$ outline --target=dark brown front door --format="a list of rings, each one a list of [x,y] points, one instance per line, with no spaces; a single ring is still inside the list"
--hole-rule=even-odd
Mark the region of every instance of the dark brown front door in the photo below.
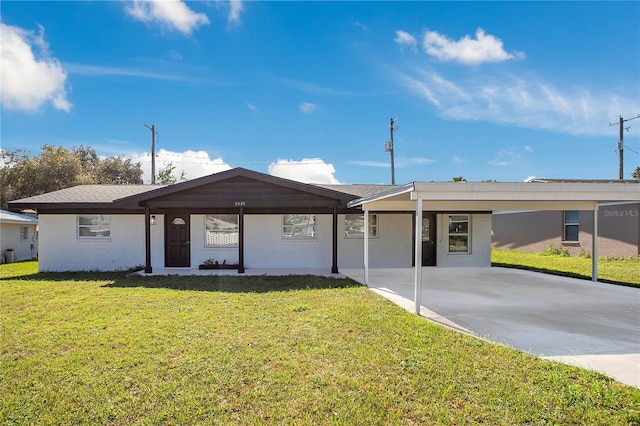
[[[169,213],[165,215],[165,267],[190,267],[190,225],[188,213]]]
[[[422,222],[422,266],[436,266],[436,214],[427,214],[423,213]]]

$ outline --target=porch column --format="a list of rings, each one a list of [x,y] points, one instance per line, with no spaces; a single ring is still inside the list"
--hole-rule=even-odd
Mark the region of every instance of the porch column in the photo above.
[[[240,207],[239,211],[238,224],[238,254],[239,258],[238,263],[238,273],[245,273],[244,264],[244,208]]]
[[[152,273],[151,258],[151,233],[150,228],[151,224],[150,217],[150,210],[149,206],[145,206],[145,266],[144,273]]]
[[[332,267],[331,272],[336,274],[339,272],[338,269],[338,219],[337,206],[333,206],[333,225],[332,248]]]
[[[415,245],[414,274],[415,272],[414,281],[414,291],[415,313],[419,315],[421,310],[422,290],[422,217],[423,203],[422,196],[418,194],[416,199],[415,226]]]
[[[368,209],[365,203],[363,206],[364,222],[364,284],[368,286],[369,284],[369,231],[368,233],[369,225],[369,218]]]
[[[597,265],[598,253],[598,217],[599,203],[594,201],[593,216],[592,255],[592,281],[597,283],[598,279]]]

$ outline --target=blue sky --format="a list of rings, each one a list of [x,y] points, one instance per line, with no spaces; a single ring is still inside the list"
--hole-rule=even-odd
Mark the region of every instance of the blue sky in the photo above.
[[[1,1],[2,94],[1,143],[4,150],[24,148],[37,154],[41,145],[92,146],[103,156],[120,155],[141,161],[149,182],[151,133],[143,124],[155,124],[159,137],[156,145],[158,169],[170,161],[190,179],[231,167],[243,167],[288,178],[317,183],[391,183],[390,159],[383,146],[389,138],[389,119],[399,117],[394,137],[396,183],[451,180],[456,175],[470,180],[521,181],[531,176],[551,178],[618,178],[618,126],[608,124],[640,113],[640,2],[264,2],[96,1]],[[631,128],[624,135],[624,169],[626,177],[640,164],[640,119],[625,123]]]

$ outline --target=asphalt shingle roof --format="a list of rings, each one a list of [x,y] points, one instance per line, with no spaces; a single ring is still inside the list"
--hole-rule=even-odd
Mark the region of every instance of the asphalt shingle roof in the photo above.
[[[16,201],[23,204],[30,203],[111,203],[115,200],[126,197],[139,194],[163,187],[160,185],[81,185],[52,192],[21,199]]]
[[[316,186],[356,196],[360,198],[366,197],[391,189],[396,187],[398,185],[381,185],[359,184],[313,184]]]

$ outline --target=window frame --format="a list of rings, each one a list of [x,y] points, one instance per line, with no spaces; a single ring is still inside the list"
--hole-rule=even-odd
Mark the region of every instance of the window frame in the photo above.
[[[239,247],[239,215],[235,214],[204,214],[204,248],[230,248]],[[218,217],[222,216],[228,216],[226,217],[235,216],[236,221],[235,224],[235,232],[230,232],[222,230],[208,230],[208,217]],[[236,242],[228,244],[208,244],[208,233],[211,232],[225,234],[236,234]]]
[[[29,239],[29,227],[27,226],[21,226],[19,232],[19,241],[28,241]]]
[[[281,221],[281,239],[286,241],[307,240],[317,240],[317,214],[283,214]],[[306,225],[299,225],[288,223],[290,224],[285,223],[286,220],[296,216],[300,217],[304,216],[308,217]],[[305,235],[294,235],[294,230],[296,226],[303,226],[306,228]],[[286,227],[291,227],[292,231],[289,233],[285,232]],[[310,226],[312,230],[312,235],[307,234]],[[313,222],[310,224],[311,219]]]
[[[579,225],[579,217],[580,215],[578,210],[564,210],[563,213],[563,242],[570,243],[578,243],[579,241],[580,228]],[[575,227],[575,239],[569,239],[568,235],[570,235],[568,231],[569,227]],[[567,213],[575,213],[575,219],[567,219]],[[573,220],[570,223],[569,220]]]
[[[349,226],[348,222],[350,215],[352,220],[362,220],[362,227],[364,227],[364,213],[359,214],[355,213],[356,214],[345,214],[344,225],[344,239],[364,239],[364,232],[359,233],[354,235],[349,235],[347,230]],[[370,213],[368,225],[369,225],[369,239],[375,239],[379,238],[379,217],[377,213]]]
[[[468,214],[448,214],[448,245],[447,249],[449,254],[471,254],[471,221],[472,215]],[[452,244],[451,245],[452,238],[458,240],[462,238],[466,238],[466,248],[464,251],[460,250],[452,250]],[[452,223],[466,223],[466,232],[454,231],[452,233]],[[455,220],[452,218],[462,218],[463,216],[467,220]],[[458,245],[453,245],[454,247]]]
[[[112,225],[111,221],[112,215],[108,214],[76,214],[76,238],[79,240],[111,240],[111,229]],[[104,226],[106,222],[108,225],[107,235],[81,235],[81,229],[86,229],[91,227],[100,226]],[[99,217],[100,219],[97,223],[81,224],[81,217]],[[100,231],[102,233],[106,231]]]

